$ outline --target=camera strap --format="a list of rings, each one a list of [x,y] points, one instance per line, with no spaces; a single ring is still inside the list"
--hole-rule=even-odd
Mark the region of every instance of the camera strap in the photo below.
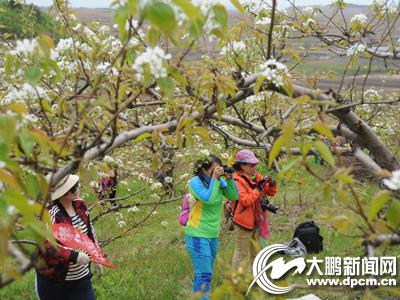
[[[241,174],[240,176],[247,182],[251,189],[255,189],[257,186],[257,184],[251,183],[249,179],[245,176]]]
[[[247,182],[250,187],[250,188],[254,190],[257,186],[257,183],[253,184],[255,183],[251,183],[249,179],[245,176],[241,174],[239,175]],[[260,195],[261,199],[266,199],[264,200],[269,201],[267,196],[266,195],[262,196],[264,195]]]

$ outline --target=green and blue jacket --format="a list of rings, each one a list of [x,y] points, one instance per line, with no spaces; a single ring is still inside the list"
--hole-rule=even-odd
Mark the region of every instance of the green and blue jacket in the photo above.
[[[225,180],[221,178],[217,180],[213,178],[205,177],[208,187],[205,186],[201,179],[197,176],[194,176],[189,183],[189,190],[193,197],[197,200],[190,212],[189,219],[186,228],[186,234],[193,237],[216,238],[219,236],[219,230],[221,219],[223,199],[224,195],[228,200],[235,201],[238,199],[238,191],[234,179]]]

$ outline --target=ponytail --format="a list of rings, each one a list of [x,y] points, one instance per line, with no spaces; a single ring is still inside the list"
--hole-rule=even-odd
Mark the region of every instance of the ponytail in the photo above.
[[[197,176],[204,176],[203,168],[204,169],[209,169],[212,165],[214,162],[220,164],[222,164],[222,161],[216,155],[212,154],[210,154],[206,159],[202,159],[198,160],[195,164],[194,171],[194,175]]]

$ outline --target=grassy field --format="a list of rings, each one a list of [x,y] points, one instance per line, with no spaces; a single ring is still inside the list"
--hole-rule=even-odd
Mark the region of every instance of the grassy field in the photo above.
[[[158,299],[162,300],[173,299],[190,299],[193,271],[192,266],[184,242],[184,228],[179,225],[177,220],[179,201],[157,208],[158,214],[152,217],[147,225],[132,232],[129,236],[115,241],[103,249],[114,264],[118,267],[118,271],[105,269],[102,275],[96,272],[92,280],[98,299]],[[341,214],[339,207],[333,202],[327,202],[323,200],[320,185],[309,175],[302,173],[298,175],[299,181],[282,187],[273,202],[282,208],[286,200],[286,208],[282,209],[278,215],[270,215],[271,231],[271,243],[278,243],[290,241],[296,224],[306,220],[314,219],[321,228],[321,233],[324,238],[324,252],[318,255],[321,259],[325,256],[359,256],[363,254],[362,248],[356,239],[340,235],[321,215],[334,209],[337,215]],[[231,232],[222,231],[218,256],[214,270],[215,274],[212,284],[212,290],[220,295],[226,293],[231,293],[220,298],[225,299],[239,299],[250,282],[242,282],[237,285],[231,284],[239,279],[252,280],[249,276],[242,274],[232,274],[230,265],[234,250],[233,237]],[[19,299],[35,299],[34,288],[34,272],[32,271],[18,281],[0,291],[0,299],[4,300]],[[322,299],[356,299],[361,293],[332,292],[322,289],[312,291],[297,289],[286,296],[290,298],[307,294],[311,292],[317,295]],[[116,225],[115,214],[96,224],[96,230],[100,240],[119,230]],[[367,201],[376,190],[372,185],[364,184],[358,187],[364,197],[363,201]],[[256,289],[254,293],[247,299],[263,299],[272,297]],[[132,223],[142,211],[138,213],[126,213],[124,217],[128,224]],[[124,193],[127,188],[135,189],[137,185],[133,183],[128,187],[121,187],[120,194]],[[314,166],[319,173],[328,172],[322,167]],[[354,227],[348,229],[346,233],[354,233]],[[167,221],[168,225],[162,226],[161,221]],[[150,195],[143,195],[143,201]],[[232,291],[238,292],[235,297]],[[399,247],[393,250],[398,252]]]

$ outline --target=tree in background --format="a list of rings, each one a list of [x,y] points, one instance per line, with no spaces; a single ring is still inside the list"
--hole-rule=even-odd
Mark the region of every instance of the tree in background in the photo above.
[[[1,28],[0,31],[2,35],[11,34],[11,38],[33,38],[41,34],[46,34],[55,38],[59,38],[60,31],[59,24],[48,14],[40,10],[40,8],[32,4],[28,5],[24,4],[19,1],[12,1],[2,0],[0,3],[0,24]]]

